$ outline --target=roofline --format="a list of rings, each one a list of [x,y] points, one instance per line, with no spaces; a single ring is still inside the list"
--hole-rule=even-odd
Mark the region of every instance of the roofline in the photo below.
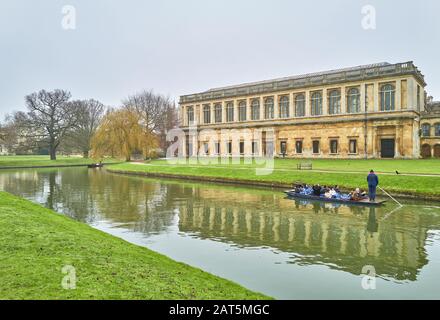
[[[237,96],[260,94],[284,90],[289,90],[323,85],[328,84],[333,84],[363,80],[369,80],[386,76],[390,76],[413,75],[426,87],[424,76],[413,63],[412,61],[393,64],[385,63],[380,63],[320,72],[262,81],[242,84],[211,89],[203,92],[180,96],[179,104],[199,102],[209,100],[231,98]]]

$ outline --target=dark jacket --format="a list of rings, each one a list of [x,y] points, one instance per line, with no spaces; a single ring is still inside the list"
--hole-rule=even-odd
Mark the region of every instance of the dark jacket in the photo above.
[[[375,187],[379,184],[379,180],[377,175],[373,173],[370,173],[367,177],[367,181],[369,186],[373,186]]]

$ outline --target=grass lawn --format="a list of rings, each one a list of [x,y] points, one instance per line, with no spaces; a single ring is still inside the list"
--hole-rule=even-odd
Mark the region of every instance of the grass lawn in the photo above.
[[[352,189],[356,187],[366,188],[366,176],[371,167],[378,172],[389,173],[393,174],[379,174],[380,186],[388,191],[396,193],[418,195],[423,195],[433,198],[440,198],[440,176],[408,176],[395,174],[395,170],[403,173],[430,174],[440,174],[440,160],[312,160],[314,170],[296,170],[296,164],[301,160],[276,159],[274,171],[267,175],[256,175],[256,164],[211,164],[207,165],[197,164],[177,164],[171,165],[163,160],[157,160],[144,165],[125,163],[110,166],[108,169],[128,172],[157,173],[198,177],[223,178],[229,180],[241,180],[263,182],[290,185],[294,182],[302,182],[312,184],[319,183],[323,185],[338,185],[347,189]],[[339,171],[337,172],[319,172],[319,170]]]
[[[179,263],[146,248],[134,245],[27,201],[0,191],[0,284],[0,299],[257,299],[268,298],[263,295],[252,292],[236,284],[184,264]],[[75,289],[63,289],[61,285],[64,274],[60,271],[66,264],[75,267],[77,280]]]
[[[29,156],[25,155],[23,156],[0,156],[0,167],[22,167],[45,166],[56,166],[73,165],[90,164],[96,162],[96,160],[90,159],[86,159],[82,157],[77,157],[57,156],[57,160],[50,160],[49,156],[45,155],[33,155]],[[117,162],[113,159],[106,159],[102,162],[106,163]]]

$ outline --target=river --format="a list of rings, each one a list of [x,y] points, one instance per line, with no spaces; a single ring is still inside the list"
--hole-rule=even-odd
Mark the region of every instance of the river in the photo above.
[[[161,253],[169,257],[238,283],[250,289],[281,299],[440,299],[440,202],[403,201],[404,206],[398,210],[395,203],[389,201],[384,207],[375,208],[316,203],[286,199],[280,190],[192,182],[153,179],[109,173],[102,169],[64,168],[60,169],[40,169],[4,170],[0,171],[0,189],[23,197],[108,233]],[[375,277],[367,282],[366,271]]]

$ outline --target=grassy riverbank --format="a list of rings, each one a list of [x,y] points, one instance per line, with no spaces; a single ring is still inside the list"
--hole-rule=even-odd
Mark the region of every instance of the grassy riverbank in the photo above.
[[[0,192],[0,274],[0,299],[258,299],[267,298],[260,294],[252,292],[234,283],[173,260],[145,248],[134,245],[27,201],[3,192]],[[64,274],[60,271],[66,264],[75,267],[77,280],[75,289],[65,290],[61,285]]]
[[[49,156],[45,155],[33,155],[29,156],[25,155],[23,156],[0,156],[0,168],[28,167],[51,167],[77,165],[82,165],[91,164],[97,161],[89,158],[77,157],[57,156],[57,160],[50,160]],[[118,161],[113,159],[106,159],[102,162],[107,163],[113,163]]]
[[[301,160],[276,159],[273,170],[266,171],[265,175],[257,174],[256,169],[262,165],[241,163],[235,164],[212,164],[188,163],[170,164],[163,160],[158,160],[143,164],[124,163],[110,166],[108,170],[125,173],[192,178],[204,180],[233,182],[268,185],[282,186],[288,187],[294,182],[302,182],[310,184],[333,185],[338,185],[346,189],[352,189],[356,187],[366,188],[366,176],[370,169],[376,170],[379,174],[381,187],[396,194],[421,197],[440,200],[440,160],[312,160],[313,170],[296,170],[296,164]],[[396,174],[396,170],[401,174]]]

